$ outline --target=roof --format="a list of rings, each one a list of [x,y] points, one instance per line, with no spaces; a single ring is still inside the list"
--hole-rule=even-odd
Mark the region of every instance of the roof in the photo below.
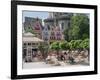
[[[25,42],[43,42],[43,40],[38,38],[33,35],[35,34],[33,34],[29,32],[27,33],[22,34],[24,35],[22,38],[24,43]]]
[[[23,36],[30,37],[34,37],[35,35],[29,32],[25,33],[23,33]]]
[[[43,40],[36,37],[23,37],[23,42],[43,42]]]

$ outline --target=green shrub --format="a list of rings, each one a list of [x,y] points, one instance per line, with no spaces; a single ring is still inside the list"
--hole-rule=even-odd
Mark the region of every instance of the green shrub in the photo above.
[[[60,49],[65,50],[69,49],[69,43],[66,41],[62,41],[64,42],[60,42]]]
[[[50,45],[50,49],[57,50],[59,50],[60,49],[59,42],[54,42]]]
[[[80,45],[83,49],[89,49],[89,39],[84,39]]]

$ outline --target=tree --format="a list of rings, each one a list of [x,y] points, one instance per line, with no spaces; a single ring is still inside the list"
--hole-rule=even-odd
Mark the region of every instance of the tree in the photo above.
[[[82,39],[89,38],[89,20],[87,15],[85,14],[78,14],[76,15],[71,17],[71,26],[68,32],[69,38],[70,40],[75,39],[73,40]]]
[[[80,49],[83,48],[79,45],[82,43],[82,40],[75,40],[74,45],[75,45],[75,49]]]
[[[74,46],[75,40],[71,40],[69,43],[69,46],[71,50],[75,49],[75,44]]]
[[[74,26],[74,28],[72,30],[72,36],[74,40],[78,39],[80,35],[79,34],[80,29],[79,26]]]
[[[82,41],[83,40],[72,40],[69,42],[69,46],[71,50],[74,49],[81,49],[80,43],[81,45]]]
[[[38,46],[38,48],[41,52],[44,59],[47,57],[47,53],[48,53],[49,46],[44,44],[42,44]]]
[[[65,40],[69,41],[68,29],[69,28],[66,28],[63,33],[64,35]]]
[[[69,45],[67,41],[64,41],[60,43],[60,47],[62,50],[66,50],[69,49]]]
[[[80,45],[83,49],[87,49],[88,51],[89,47],[89,39],[87,38],[88,39],[84,39]]]
[[[35,34],[34,29],[33,31],[32,27],[27,27],[25,30],[25,32],[32,32],[30,33]]]
[[[59,53],[60,47],[59,42],[54,42],[50,45],[50,49],[56,50],[58,55]]]
[[[44,52],[45,50],[43,45],[39,45],[38,48],[42,54],[43,58],[46,58],[43,56],[45,56]]]
[[[86,55],[88,51],[88,55],[90,54],[89,50],[90,44],[89,43],[89,39],[87,38],[88,39],[84,39],[81,44],[80,44],[84,51],[85,49],[86,53]],[[90,57],[89,55],[88,58],[89,61]]]
[[[45,43],[41,43],[38,47],[38,48],[42,54],[43,58],[45,59],[47,57],[48,49],[49,49],[49,45],[48,45],[44,42]]]

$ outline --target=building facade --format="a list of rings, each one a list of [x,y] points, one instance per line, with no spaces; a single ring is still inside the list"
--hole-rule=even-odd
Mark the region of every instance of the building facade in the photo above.
[[[70,13],[66,13],[54,12],[49,12],[49,14],[47,18],[45,19],[44,20],[44,26],[42,23],[42,19],[36,18],[25,17],[24,27],[25,31],[29,28],[31,28],[35,34],[36,36],[37,37],[44,40],[46,42],[59,41],[64,40],[64,33],[63,35],[64,30],[69,28],[70,26],[71,21],[70,23],[71,16],[74,15]]]
[[[25,17],[24,28],[26,32],[29,28],[30,29],[34,32],[32,33],[35,33],[38,38],[42,39],[42,19],[37,18]]]
[[[50,43],[53,39],[53,41],[57,40],[55,41],[64,40],[64,34],[63,33],[65,29],[69,29],[70,25],[71,21],[70,23],[71,17],[73,14],[69,13],[62,13],[58,12],[60,13],[56,12],[51,12],[50,11],[49,16],[48,18],[44,20],[44,24],[46,28],[47,27],[48,30],[50,35],[49,37],[51,38],[49,38],[50,40],[49,39]]]
[[[22,42],[23,40],[23,58],[25,62],[30,62],[34,61],[34,59],[36,56],[38,52],[38,46],[45,41],[43,41],[43,40],[36,37],[34,37],[36,36],[29,32],[26,33],[23,33]]]

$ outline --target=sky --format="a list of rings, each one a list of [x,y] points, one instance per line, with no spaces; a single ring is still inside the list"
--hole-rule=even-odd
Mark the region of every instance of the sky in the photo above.
[[[49,14],[49,12],[41,11],[23,11],[23,23],[25,21],[25,17],[30,17],[37,18],[37,17],[41,19],[42,19],[42,24],[44,24],[43,20],[47,18],[48,18]],[[89,18],[89,15],[88,16]]]
[[[44,19],[48,17],[48,12],[38,11],[23,11],[23,23],[25,19],[25,17],[32,17],[37,18],[37,17],[41,19]]]

